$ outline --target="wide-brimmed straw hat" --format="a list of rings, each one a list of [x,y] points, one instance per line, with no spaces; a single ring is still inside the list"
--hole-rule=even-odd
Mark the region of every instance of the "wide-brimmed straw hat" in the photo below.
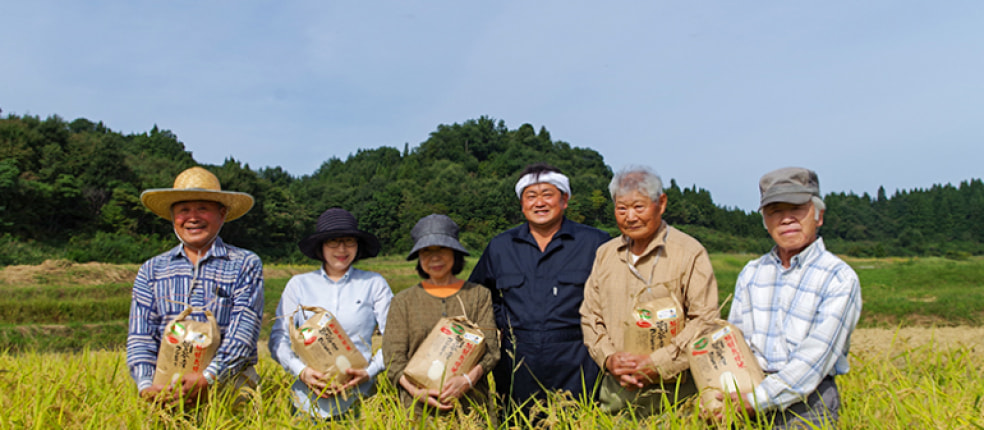
[[[316,232],[304,238],[298,243],[298,247],[304,255],[319,261],[324,261],[321,252],[323,243],[331,239],[343,237],[355,237],[359,242],[358,252],[356,260],[364,258],[375,257],[380,250],[379,240],[372,234],[359,229],[356,219],[350,212],[340,208],[330,208],[322,213],[319,217],[316,226]]]
[[[151,189],[146,190],[141,193],[141,201],[149,209],[156,214],[168,220],[172,220],[171,207],[175,203],[185,201],[212,201],[220,203],[227,208],[226,221],[230,221],[241,217],[251,209],[254,203],[253,197],[247,193],[222,190],[218,178],[211,172],[201,167],[192,167],[181,172],[175,179],[173,188]]]
[[[411,237],[414,241],[414,245],[406,260],[416,259],[420,250],[432,246],[437,246],[446,247],[462,253],[466,255],[470,255],[458,239],[458,226],[449,216],[437,214],[431,214],[420,219],[411,231]]]

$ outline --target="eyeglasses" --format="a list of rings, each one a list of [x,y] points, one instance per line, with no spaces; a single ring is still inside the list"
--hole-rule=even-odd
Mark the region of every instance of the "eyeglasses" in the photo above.
[[[324,242],[324,245],[329,248],[337,248],[341,246],[345,246],[347,248],[355,248],[358,244],[358,239],[350,237],[345,238],[341,238],[333,239]]]

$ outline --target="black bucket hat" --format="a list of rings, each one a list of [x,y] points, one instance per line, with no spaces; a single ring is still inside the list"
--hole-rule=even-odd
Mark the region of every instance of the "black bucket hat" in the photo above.
[[[411,260],[416,259],[420,250],[432,246],[437,246],[446,247],[466,255],[470,255],[458,239],[458,226],[451,218],[445,215],[433,214],[421,218],[414,227],[411,232],[411,237],[414,241],[414,245],[406,260]]]
[[[355,260],[374,257],[380,252],[379,240],[374,235],[359,229],[356,219],[350,212],[340,208],[330,208],[319,216],[316,227],[316,232],[299,241],[298,246],[303,254],[318,261],[322,261],[321,252],[323,243],[331,239],[343,237],[355,237],[359,243],[358,253]]]

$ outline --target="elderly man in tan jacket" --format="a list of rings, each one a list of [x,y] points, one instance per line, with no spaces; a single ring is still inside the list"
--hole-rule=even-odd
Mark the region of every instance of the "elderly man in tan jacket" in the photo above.
[[[615,218],[622,234],[598,248],[591,274],[585,286],[585,297],[580,310],[585,343],[592,357],[604,371],[599,396],[603,409],[614,413],[633,404],[638,417],[660,413],[666,397],[669,404],[674,404],[697,392],[689,372],[685,346],[701,327],[701,322],[718,318],[718,289],[708,254],[702,245],[692,237],[668,225],[662,218],[667,202],[660,177],[646,167],[633,167],[615,174],[609,187],[615,206]],[[682,309],[683,327],[665,345],[647,353],[627,352],[625,336],[638,297],[643,295],[650,299],[671,298]]]

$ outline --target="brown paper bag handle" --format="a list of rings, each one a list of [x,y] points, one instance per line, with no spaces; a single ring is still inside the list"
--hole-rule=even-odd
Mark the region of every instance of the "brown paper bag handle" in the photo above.
[[[298,312],[302,312],[302,319],[304,315],[302,311],[319,312],[324,312],[332,314],[320,306],[307,306],[298,304],[297,308],[289,315],[284,315],[279,318],[290,318],[290,321],[288,322],[289,334],[292,339],[295,336],[297,328],[293,322],[294,315]],[[333,313],[332,315],[333,319],[334,317]]]
[[[668,287],[666,283],[661,282],[654,285],[661,287],[666,290],[673,302],[675,306],[679,308],[682,312],[686,312],[682,303],[678,297],[674,294],[673,290]],[[632,301],[633,307],[638,306],[641,295],[646,292],[654,286],[651,285],[635,293]],[[633,323],[629,320],[624,320],[623,324],[627,325],[631,325]],[[719,308],[718,314],[720,314],[720,310]]]
[[[295,313],[301,310],[304,310],[314,312],[329,312],[323,308],[319,306],[312,306],[300,305],[299,303],[298,307],[299,309],[294,311],[296,312]]]
[[[718,308],[717,313],[720,317],[722,311],[723,311],[724,306],[733,299],[733,293],[729,293],[729,295],[723,300],[721,304]]]
[[[462,313],[464,317],[467,321],[471,322],[470,318],[468,318],[467,312],[464,304],[462,299],[461,299],[460,295],[456,295],[457,300],[458,300],[462,310]]]
[[[450,320],[453,320],[466,323],[476,329],[483,330],[499,330],[496,328],[485,328],[478,326],[478,324],[470,319],[467,314],[464,303],[460,296],[456,296],[462,309],[462,315],[453,317],[446,317]]]
[[[712,331],[712,328],[719,328],[724,326],[718,322],[723,322],[730,325],[730,322],[720,316],[724,306],[733,299],[733,293],[731,293],[723,300],[717,311],[718,318],[704,322],[697,332],[696,338],[701,337]],[[692,342],[693,341],[687,343],[687,349],[690,349]],[[750,349],[753,348],[751,344],[749,344]]]

